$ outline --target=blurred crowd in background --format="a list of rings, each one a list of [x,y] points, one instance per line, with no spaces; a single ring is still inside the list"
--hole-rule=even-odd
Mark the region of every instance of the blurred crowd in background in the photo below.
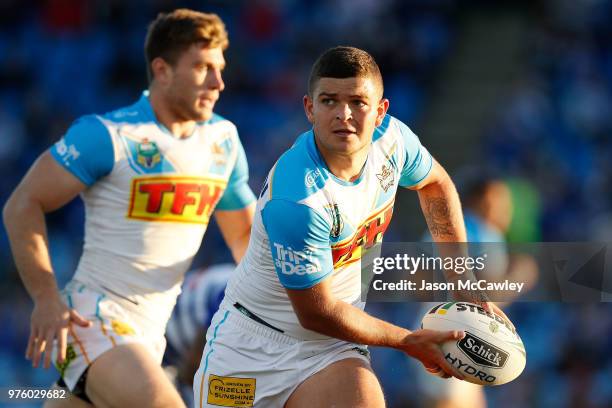
[[[363,47],[375,56],[383,72],[386,96],[391,102],[390,113],[407,123],[428,146],[428,135],[418,132],[435,94],[432,89],[452,52],[467,14],[482,7],[497,13],[509,8],[525,18],[525,38],[520,69],[481,126],[478,144],[466,146],[482,165],[510,179],[517,215],[508,240],[535,241],[610,241],[612,226],[612,0],[497,2],[446,0],[325,0],[163,1],[102,1],[52,0],[27,2],[0,0],[0,173],[0,203],[4,203],[35,158],[59,138],[78,115],[104,112],[134,102],[146,87],[143,45],[147,25],[157,14],[180,6],[218,13],[226,23],[230,37],[225,76],[226,87],[215,111],[236,123],[249,160],[252,189],[257,193],[267,172],[279,155],[309,126],[301,108],[310,66],[319,53],[336,44]],[[490,406],[612,407],[612,344],[612,308],[608,304],[578,305],[515,303],[507,308],[526,345],[528,360],[526,371],[514,383],[486,391]],[[31,304],[19,283],[4,230],[0,228],[0,325],[5,328],[0,339],[0,386],[46,386],[56,379],[56,372],[30,369],[24,358]],[[71,277],[81,252],[83,208],[79,199],[48,217],[52,262],[61,285]],[[383,383],[391,407],[430,406],[414,378],[416,364],[392,351],[373,350],[373,364]],[[412,329],[418,325],[418,304],[377,304],[368,310]],[[219,233],[212,227],[194,264],[198,266],[230,260]],[[393,227],[389,233],[395,240],[408,240],[421,235],[420,225],[408,232]],[[395,218],[416,209],[397,208]]]

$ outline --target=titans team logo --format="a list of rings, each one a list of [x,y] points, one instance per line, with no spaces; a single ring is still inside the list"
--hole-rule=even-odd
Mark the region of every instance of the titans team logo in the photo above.
[[[151,169],[161,161],[161,155],[158,147],[156,143],[148,140],[147,138],[144,138],[141,143],[138,144],[136,149],[137,155],[137,162],[141,165],[147,169]]]
[[[383,165],[379,174],[375,174],[381,186],[385,193],[387,192],[390,187],[394,185],[394,174],[392,170],[392,165],[390,164],[389,166]]]

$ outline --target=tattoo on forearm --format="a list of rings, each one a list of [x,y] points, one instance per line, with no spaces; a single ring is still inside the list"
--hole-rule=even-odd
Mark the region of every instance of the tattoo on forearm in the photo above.
[[[425,198],[425,217],[432,235],[438,237],[447,236],[447,237],[455,235],[451,220],[450,208],[446,199],[439,197]]]

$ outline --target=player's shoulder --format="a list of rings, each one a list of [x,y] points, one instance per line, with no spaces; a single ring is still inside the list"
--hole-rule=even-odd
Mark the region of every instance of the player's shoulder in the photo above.
[[[148,99],[144,94],[140,99],[133,103],[95,116],[104,124],[107,126],[118,126],[128,124],[139,124],[147,122],[155,122],[155,117],[148,101]]]
[[[301,202],[308,197],[315,194],[325,187],[326,182],[329,177],[324,164],[316,148],[314,141],[314,135],[312,131],[308,131],[299,136],[293,146],[280,156],[269,175],[270,195],[270,199],[280,199],[297,202]]]
[[[208,134],[212,133],[220,135],[224,137],[238,138],[238,131],[237,127],[233,122],[226,118],[216,113],[213,113],[212,117],[206,121],[199,122],[198,125],[201,129],[205,129]]]
[[[79,117],[74,120],[70,126],[69,131],[73,133],[82,133],[86,135],[95,134],[106,133],[106,128],[99,115],[95,114],[87,114]]]
[[[390,115],[386,115],[380,126],[376,127],[373,137],[373,141],[374,151],[389,157],[397,155],[404,158],[406,151],[410,157],[420,148],[421,144],[417,135],[402,121]]]
[[[380,125],[375,128],[374,133],[372,138],[372,142],[375,143],[384,138],[388,138],[389,136],[393,136],[398,130],[398,124],[399,120],[392,116],[388,114],[386,114],[383,120]]]
[[[228,119],[216,113],[213,113],[211,118],[210,119],[206,121],[200,122],[201,125],[220,125],[231,126],[235,128],[235,125]]]
[[[405,140],[409,136],[415,135],[414,134],[411,129],[403,122],[399,119],[391,115],[386,114],[380,126],[375,128],[372,141],[376,144],[379,143],[386,143],[393,142],[396,140]]]

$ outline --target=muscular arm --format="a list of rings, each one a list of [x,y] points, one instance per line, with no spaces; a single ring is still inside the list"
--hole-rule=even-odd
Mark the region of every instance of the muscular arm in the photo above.
[[[305,328],[328,336],[355,343],[386,347],[399,348],[404,340],[412,332],[376,318],[368,314],[360,309],[333,297],[331,293],[331,279],[325,279],[320,283],[308,289],[302,290],[296,290],[286,289],[300,323]]]
[[[56,162],[47,151],[41,155],[12,194],[4,207],[3,218],[10,242],[13,255],[22,280],[28,292],[34,301],[51,296],[59,296],[49,256],[47,236],[44,214],[55,210],[63,206],[70,201],[84,189],[85,185]]]
[[[374,317],[358,308],[351,305],[334,297],[331,290],[331,279],[326,279],[312,287],[302,290],[286,289],[294,310],[301,325],[305,328],[328,336],[355,343],[387,347],[398,349],[419,360],[429,369],[441,367],[448,376],[452,375],[462,379],[463,377],[446,362],[438,345],[449,340],[457,340],[463,337],[463,333],[455,331],[444,332],[425,330],[418,330],[413,332]]]
[[[238,210],[219,210],[215,211],[215,217],[225,241],[231,252],[236,263],[239,263],[247,249],[250,237],[250,233],[255,209],[255,202],[246,207]]]
[[[422,210],[434,242],[439,243],[467,243],[467,237],[460,199],[453,182],[447,172],[438,162],[434,159],[432,170],[423,181],[409,188],[417,191]],[[487,301],[487,296],[483,292],[463,291],[457,291],[453,294],[454,298],[482,304],[485,309],[506,317],[499,307]],[[467,244],[457,244],[455,245],[438,245],[437,249],[442,257],[468,257],[468,251]],[[473,273],[469,270],[463,275],[445,270],[445,276],[448,281],[453,281],[460,278],[466,278],[470,280],[475,280]]]
[[[410,188],[417,191],[422,210],[430,232],[435,242],[466,242],[467,238],[460,200],[453,182],[448,174],[440,164],[434,160],[432,169],[426,178],[422,182]]]
[[[3,209],[3,217],[16,265],[23,283],[34,302],[34,310],[32,315],[30,339],[28,345],[27,357],[33,359],[33,363],[36,367],[41,354],[45,348],[45,344],[49,344],[49,352],[54,338],[58,337],[59,361],[64,360],[67,326],[71,319],[87,326],[87,321],[68,309],[61,300],[52,268],[49,253],[45,219],[45,213],[53,211],[63,206],[85,188],[84,184],[58,164],[48,151],[41,155],[12,194]],[[51,352],[45,354],[45,367],[49,366]]]

